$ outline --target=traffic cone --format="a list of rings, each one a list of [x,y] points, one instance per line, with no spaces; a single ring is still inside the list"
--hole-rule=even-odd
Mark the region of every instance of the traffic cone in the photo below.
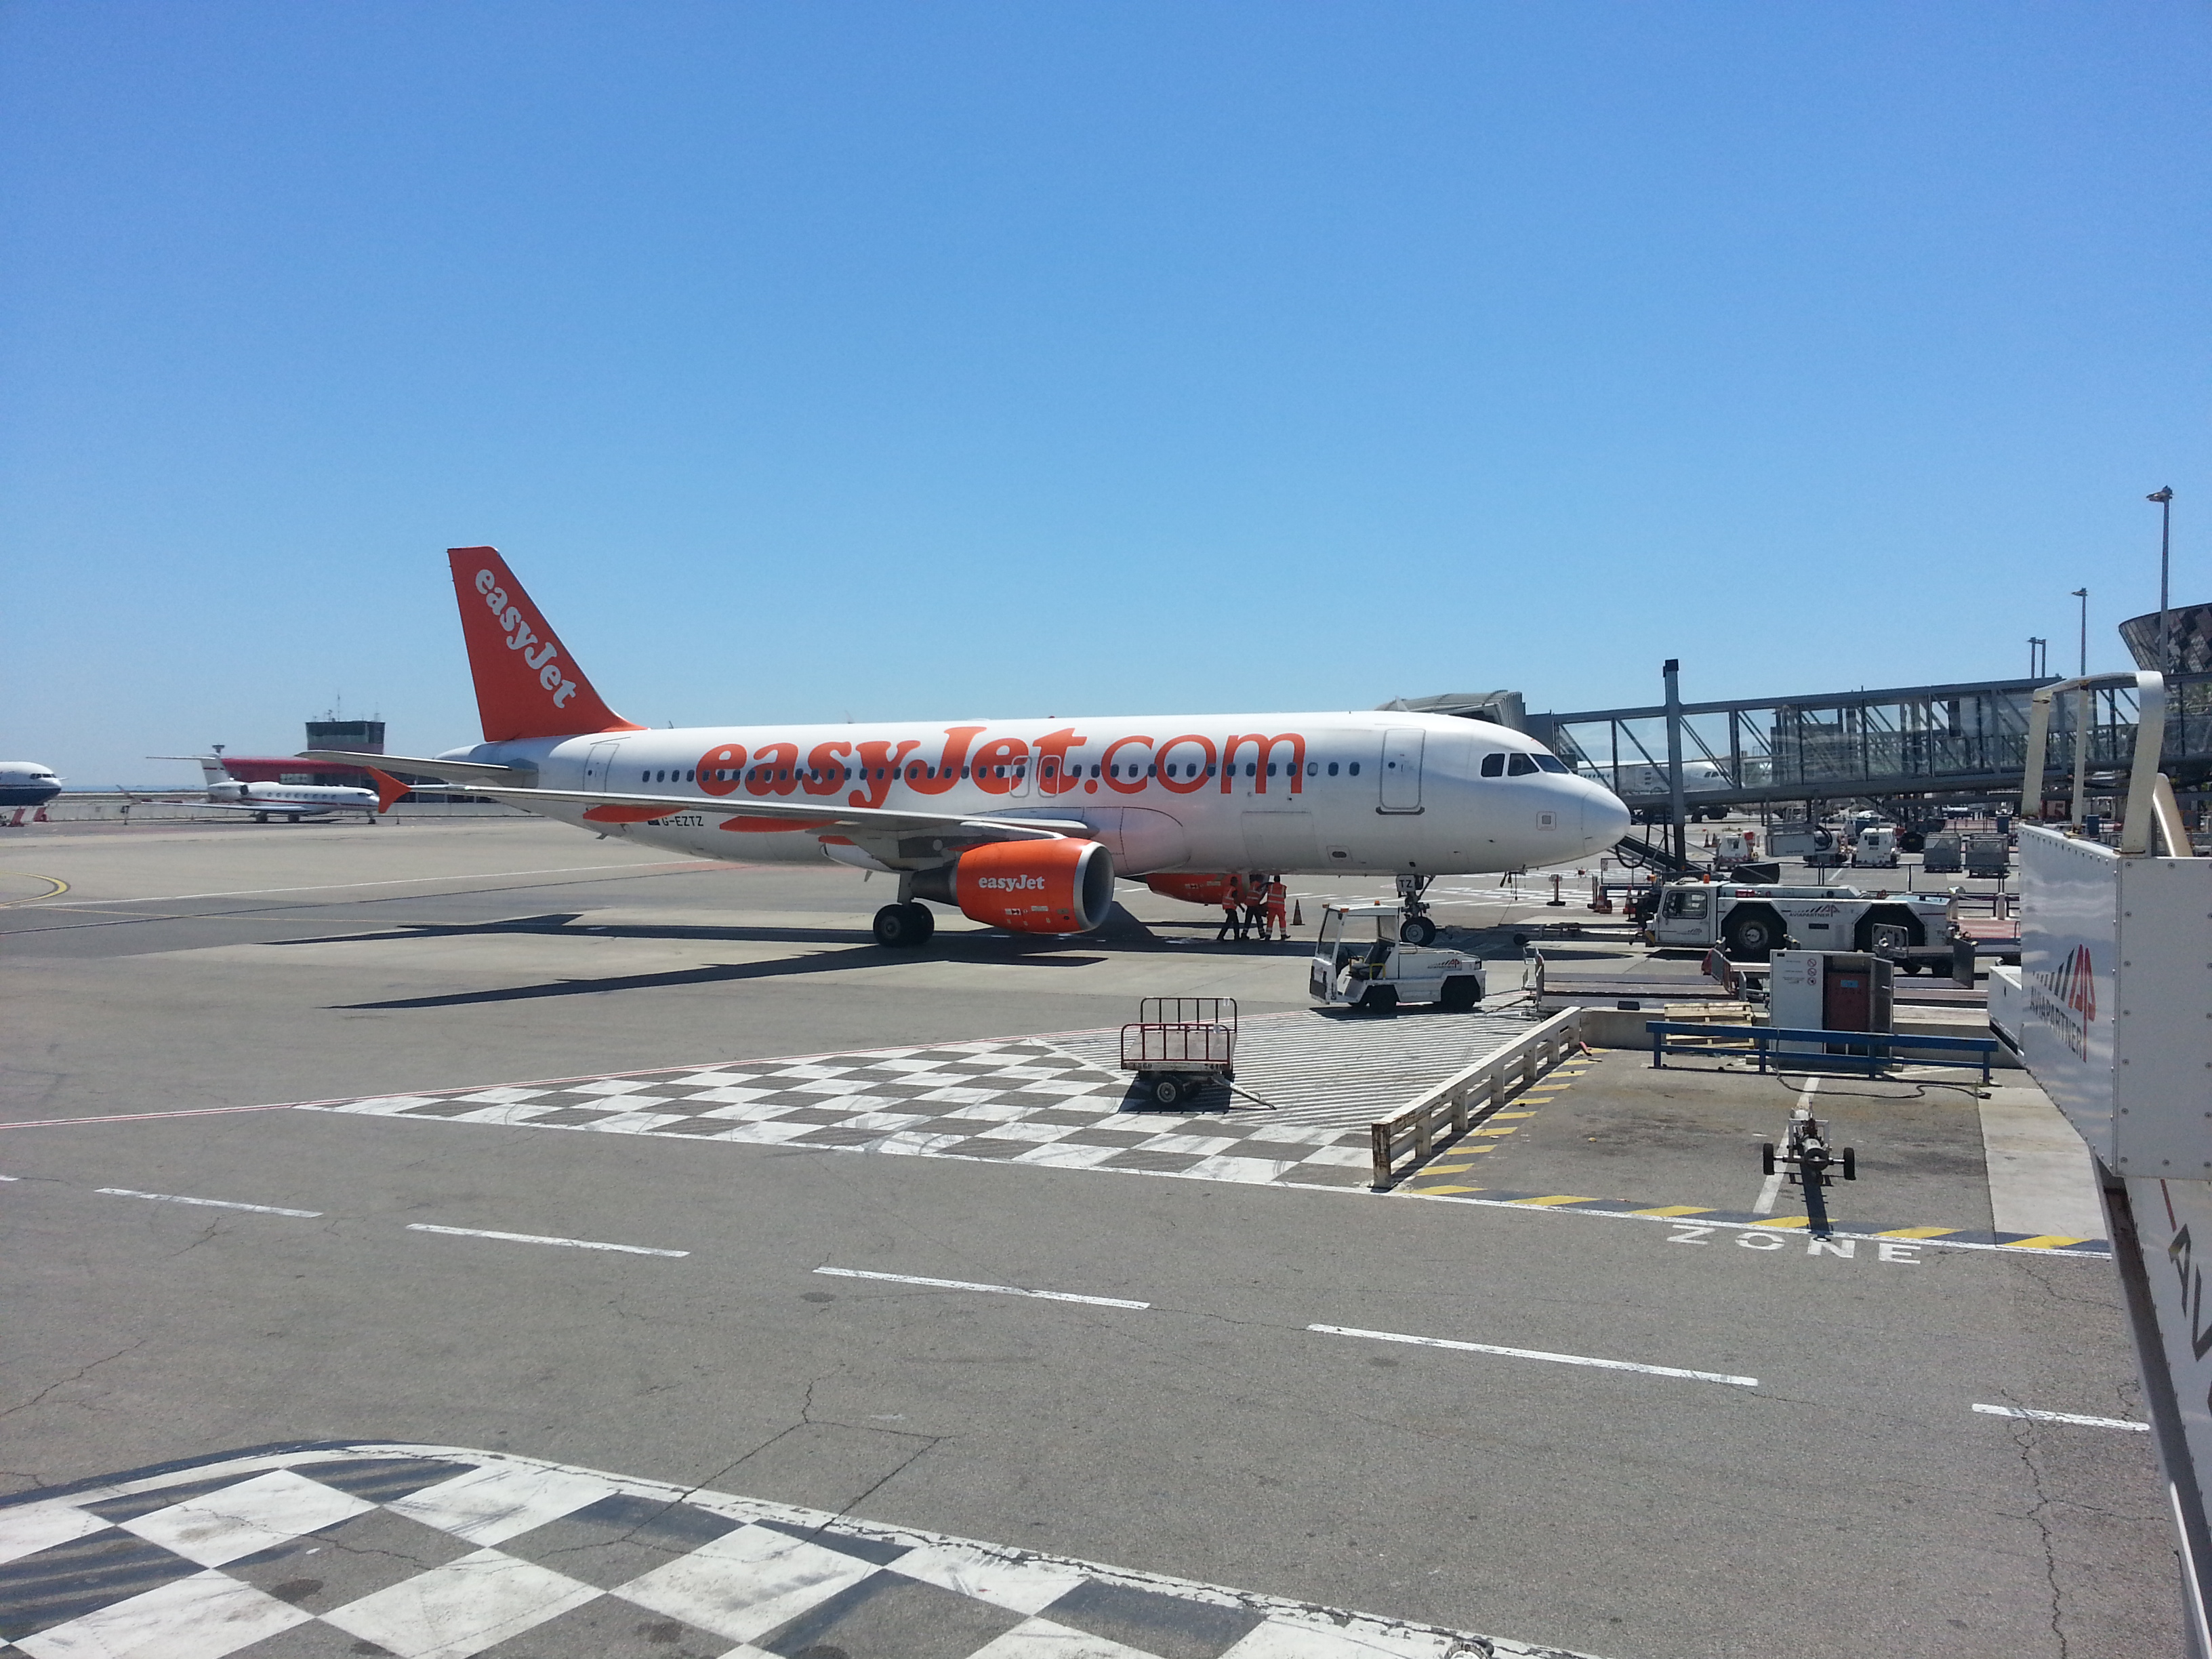
[[[1293,910],[1291,925],[1295,927],[1303,927],[1302,905],[1300,901],[1294,897]]]

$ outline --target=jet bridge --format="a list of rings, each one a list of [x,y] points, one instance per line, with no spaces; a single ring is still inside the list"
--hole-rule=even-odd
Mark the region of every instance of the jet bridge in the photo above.
[[[2053,682],[2016,679],[1681,704],[1680,708],[1683,761],[1709,763],[1727,781],[1698,781],[1695,805],[1710,805],[2013,793],[2021,785],[2035,697]],[[1526,715],[1525,728],[1583,775],[1613,788],[1633,811],[1663,810],[1668,798],[1650,781],[1667,772],[1667,709],[1662,705]],[[2051,705],[2036,802],[2081,775],[2091,783],[2131,765],[2139,714],[2134,674],[2101,677],[2086,696],[2072,695]],[[2186,786],[2212,775],[2212,672],[2172,676],[2163,702],[2161,753],[2166,769]],[[1423,699],[1443,713],[1449,699]]]
[[[2212,1478],[2212,1316],[2203,1305],[2212,1242],[2212,859],[2194,858],[2168,781],[2159,770],[2167,696],[2156,672],[2100,676],[2035,690],[2024,764],[2030,781],[2039,775],[2053,717],[2065,706],[2125,690],[2139,715],[2118,848],[2046,823],[2024,823],[2020,835],[2022,915],[2021,1039],[2025,1065],[2089,1146],[2099,1169],[2112,1241],[2145,1388],[2146,1404],[2179,1536],[2186,1625],[2196,1659],[2212,1659],[2212,1539],[2205,1504]]]

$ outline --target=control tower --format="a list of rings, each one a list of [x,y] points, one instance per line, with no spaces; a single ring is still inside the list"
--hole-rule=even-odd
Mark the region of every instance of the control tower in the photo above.
[[[386,723],[380,720],[345,720],[327,718],[306,721],[307,750],[333,750],[354,752],[381,754],[386,751]]]

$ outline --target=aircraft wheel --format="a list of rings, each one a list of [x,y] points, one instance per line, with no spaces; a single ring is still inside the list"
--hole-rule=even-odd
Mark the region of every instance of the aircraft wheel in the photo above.
[[[1432,943],[1437,933],[1437,925],[1430,918],[1416,916],[1405,920],[1399,931],[1401,942],[1416,946],[1425,946]]]
[[[896,950],[910,948],[921,943],[921,932],[908,905],[893,904],[882,907],[873,917],[872,930],[878,944],[884,948]]]
[[[933,913],[925,905],[919,902],[912,902],[897,908],[908,913],[912,931],[910,943],[916,946],[925,944],[933,936],[935,923]]]

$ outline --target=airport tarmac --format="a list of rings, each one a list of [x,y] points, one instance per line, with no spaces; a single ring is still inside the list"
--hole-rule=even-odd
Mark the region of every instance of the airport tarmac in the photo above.
[[[1452,1651],[1451,1631],[1601,1656],[2149,1655],[2179,1651],[2172,1552],[2110,1264],[2094,1251],[1985,1247],[1984,1235],[2081,1196],[2016,1182],[2003,1147],[2035,1164],[2033,1104],[1936,1085],[1825,1085],[1860,1150],[1862,1180],[1831,1198],[1839,1218],[1895,1238],[1808,1238],[1777,1193],[1767,1226],[1698,1223],[1760,1203],[1757,1140],[1777,1138],[1795,1093],[1770,1079],[1649,1071],[1643,1056],[1605,1052],[1516,1102],[1488,1152],[1444,1152],[1391,1195],[1366,1193],[1355,1163],[1257,1176],[1326,1152],[1371,1097],[1452,1058],[1453,1018],[1427,1014],[1324,1030],[1305,1000],[1304,945],[1217,946],[1200,911],[1124,886],[1127,914],[1091,939],[1016,941],[953,922],[919,956],[882,952],[865,929],[884,887],[840,871],[693,865],[551,825],[501,820],[366,829],[231,826],[15,836],[0,883],[0,979],[10,1012],[0,1123],[0,1145],[11,1310],[0,1368],[6,1490],[28,1498],[173,1462],[314,1442],[257,1463],[293,1507],[252,1538],[271,1562],[348,1523],[420,1526],[422,1586],[334,1601],[345,1574],[203,1559],[188,1506],[109,1492],[0,1509],[41,1547],[0,1565],[0,1594],[70,1550],[133,1551],[147,1596],[233,1610],[255,1659],[345,1652],[639,1653],[925,1654],[1318,1654],[1325,1626],[1383,1653]],[[1148,994],[1237,995],[1287,1103],[1224,1100],[1171,1121],[1118,1112],[1098,1042]],[[763,1505],[830,1553],[784,1623],[661,1559],[651,1594],[588,1565],[626,1502],[700,1492],[699,1552]],[[305,1478],[345,1455],[534,1472],[507,1531],[463,1504]],[[955,1617],[878,1556],[998,1546],[1039,1585]],[[454,1537],[540,1596],[541,1625],[470,1624]],[[1502,928],[1547,913],[1459,883],[1440,920]],[[60,1603],[0,1638],[43,1659],[97,1612]],[[1586,1197],[1684,1211],[1673,1219],[1527,1201]],[[1462,1017],[1471,1060],[1511,1012]],[[805,1103],[863,1092],[879,1123]],[[608,1605],[661,1612],[616,1630]]]

